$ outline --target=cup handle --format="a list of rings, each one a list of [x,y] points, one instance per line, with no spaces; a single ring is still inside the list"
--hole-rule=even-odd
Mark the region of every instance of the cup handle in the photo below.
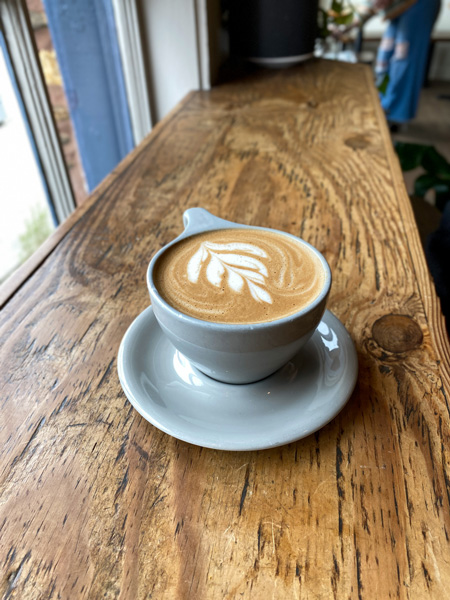
[[[222,219],[213,215],[203,208],[190,208],[183,213],[183,222],[185,229],[183,234],[191,234],[209,230],[236,227],[237,224]]]

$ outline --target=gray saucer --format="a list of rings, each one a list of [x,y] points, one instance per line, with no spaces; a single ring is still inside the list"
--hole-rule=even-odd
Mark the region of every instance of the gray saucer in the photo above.
[[[128,329],[122,341],[118,356],[118,371],[121,384],[127,397],[136,410],[149,422],[161,430],[179,439],[196,445],[225,450],[259,450],[283,445],[305,437],[322,427],[337,415],[349,399],[356,383],[358,368],[356,352],[352,341],[344,326],[331,312],[327,311],[313,337],[296,357],[273,375],[254,384],[232,385],[218,382],[201,373],[174,347],[162,332],[150,306],[138,316]]]

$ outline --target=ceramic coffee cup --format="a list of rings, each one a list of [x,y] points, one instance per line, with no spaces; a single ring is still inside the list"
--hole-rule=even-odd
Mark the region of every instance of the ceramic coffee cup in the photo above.
[[[320,252],[304,241],[287,233],[266,228],[248,226],[231,222],[218,218],[201,208],[193,208],[186,211],[183,216],[185,231],[157,253],[150,262],[147,273],[147,282],[154,314],[163,331],[178,351],[188,358],[190,362],[202,372],[215,379],[226,383],[239,384],[251,383],[264,378],[275,372],[297,354],[310,338],[319,324],[324,312],[331,285],[331,273],[327,262]],[[190,236],[203,232],[234,228],[269,231],[289,237],[306,246],[317,256],[324,269],[323,286],[318,296],[303,309],[291,315],[268,322],[241,324],[220,323],[203,320],[186,315],[174,308],[164,300],[155,285],[154,278],[155,266],[164,252],[174,244]]]

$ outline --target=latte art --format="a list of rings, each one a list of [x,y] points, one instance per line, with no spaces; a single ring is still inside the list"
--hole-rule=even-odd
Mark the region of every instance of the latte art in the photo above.
[[[217,287],[221,287],[224,276],[226,276],[228,285],[235,293],[240,293],[246,283],[254,300],[272,304],[272,299],[269,293],[264,289],[265,279],[268,275],[268,271],[264,263],[256,259],[252,255],[267,258],[266,252],[260,248],[251,244],[241,243],[215,244],[210,242],[203,242],[199,249],[189,261],[187,267],[187,276],[190,282],[198,283],[200,273],[203,263],[208,262],[206,269],[206,277],[209,283]],[[250,256],[242,253],[244,252],[250,254]]]
[[[325,279],[325,271],[319,258],[308,246],[286,235],[255,229],[227,229],[206,232],[186,238],[167,249],[157,261],[154,272],[154,282],[163,299],[178,310],[190,316],[209,321],[228,323],[257,323],[275,320],[297,312],[315,300],[323,288]]]

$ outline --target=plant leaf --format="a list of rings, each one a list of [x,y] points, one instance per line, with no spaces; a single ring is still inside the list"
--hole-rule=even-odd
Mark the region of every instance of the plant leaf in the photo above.
[[[425,170],[429,173],[438,177],[445,180],[450,181],[450,165],[447,161],[445,157],[438,152],[433,146],[429,146],[423,154],[421,164]]]
[[[352,11],[346,12],[348,11],[342,11],[340,15],[335,17],[333,22],[337,25],[350,25],[353,21],[353,13]]]
[[[344,9],[344,5],[343,0],[334,0],[332,1],[331,10],[334,12],[339,13]]]
[[[429,147],[425,145],[405,143],[406,142],[395,142],[395,149],[398,155],[402,171],[409,171],[421,165],[423,156]]]
[[[428,190],[433,189],[442,183],[437,177],[431,174],[426,173],[421,175],[415,180],[414,187],[414,192],[416,196],[422,197],[426,194]]]
[[[390,79],[389,74],[385,73],[383,78],[379,84],[378,84],[377,88],[380,94],[384,96],[386,93],[387,87],[389,83]]]

